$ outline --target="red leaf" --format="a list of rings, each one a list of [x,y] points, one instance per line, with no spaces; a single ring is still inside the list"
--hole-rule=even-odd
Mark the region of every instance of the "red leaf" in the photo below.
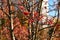
[[[32,23],[35,21],[33,19],[28,19],[30,20],[27,22]]]
[[[22,10],[26,9],[22,6],[20,6],[18,7]]]
[[[44,16],[42,15],[38,17],[37,20],[41,20]]]
[[[53,24],[53,20],[49,20],[48,23],[49,24]]]
[[[34,14],[35,18],[36,17],[38,16],[38,12],[35,11]]]

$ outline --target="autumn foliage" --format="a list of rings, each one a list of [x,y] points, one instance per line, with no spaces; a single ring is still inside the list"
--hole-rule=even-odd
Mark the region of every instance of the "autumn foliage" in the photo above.
[[[15,6],[15,4],[14,3],[12,3],[9,6],[7,0],[2,0],[2,1],[4,5],[3,6],[2,9],[0,9],[0,21],[3,21],[1,22],[2,24],[0,24],[0,37],[1,39],[0,40],[12,40],[12,36],[11,33],[13,33],[16,40],[29,40],[29,37],[30,35],[29,34],[30,32],[29,31],[32,31],[32,35],[34,30],[36,31],[37,28],[39,26],[39,27],[41,26],[40,24],[42,24],[43,27],[43,24],[48,24],[51,25],[51,24],[54,24],[53,20],[52,19],[47,19],[47,22],[46,19],[44,19],[45,16],[47,18],[47,15],[43,15],[42,13],[40,14],[37,9],[37,11],[36,10],[33,11],[32,9],[35,9],[32,7],[32,9],[31,9],[32,11],[28,11],[28,8],[26,8],[26,6],[28,3],[27,1],[25,2],[23,1],[23,2],[20,2],[20,0],[18,0],[18,2],[16,2],[18,4]],[[33,26],[32,26],[32,30],[28,30],[29,27],[28,24],[32,24],[34,22]],[[11,22],[12,22],[11,19],[12,18],[13,21],[13,30],[11,25]],[[27,26],[23,24],[24,22],[27,21],[27,23],[24,24],[27,24]],[[23,17],[22,18],[21,17],[18,17],[18,15]],[[60,24],[58,24],[56,26],[60,26]],[[34,26],[36,25],[36,27],[35,27],[36,29],[34,29]],[[36,25],[37,23],[40,23],[40,24]],[[45,22],[41,22],[45,20]],[[56,27],[56,28],[59,28],[59,27]],[[13,15],[12,17],[10,16]],[[21,21],[22,21],[22,24]],[[7,3],[5,4],[5,3]],[[10,7],[10,9],[9,8]],[[4,9],[2,10],[2,9]],[[26,18],[24,19],[24,18]],[[4,19],[2,20],[2,19]],[[23,20],[25,20],[23,21]],[[32,1],[32,0],[31,0]],[[17,7],[16,6],[17,6]],[[37,7],[38,8],[38,7]],[[37,22],[38,21],[38,22]],[[3,22],[3,23],[2,22]],[[36,24],[35,24],[36,23]],[[35,24],[35,25],[34,24]],[[31,26],[31,25],[30,25]],[[28,27],[27,26],[28,26]],[[39,28],[38,28],[39,29]],[[38,34],[38,33],[37,34]]]

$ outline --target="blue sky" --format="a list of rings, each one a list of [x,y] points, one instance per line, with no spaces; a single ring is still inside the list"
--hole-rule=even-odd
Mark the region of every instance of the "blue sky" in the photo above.
[[[57,1],[55,0],[48,0],[48,2],[50,5],[54,5],[54,1]],[[56,12],[57,11],[52,11],[48,13],[50,14],[48,15],[55,16]],[[48,10],[53,9],[54,9],[54,6],[49,6],[50,9]]]

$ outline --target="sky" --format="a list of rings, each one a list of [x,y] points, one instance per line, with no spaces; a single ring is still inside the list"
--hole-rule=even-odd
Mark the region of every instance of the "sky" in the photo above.
[[[50,4],[49,7],[50,9],[48,10],[53,9],[55,8],[55,6],[50,6],[50,5],[54,5],[54,1],[57,1],[55,0],[48,0],[49,5]],[[54,16],[56,16],[54,15],[58,12],[54,11],[49,12],[49,15]]]

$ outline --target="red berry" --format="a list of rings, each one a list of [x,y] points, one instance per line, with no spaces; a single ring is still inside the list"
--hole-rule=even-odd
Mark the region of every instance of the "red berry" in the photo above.
[[[28,15],[30,13],[28,11],[24,11],[23,13],[24,15]]]

